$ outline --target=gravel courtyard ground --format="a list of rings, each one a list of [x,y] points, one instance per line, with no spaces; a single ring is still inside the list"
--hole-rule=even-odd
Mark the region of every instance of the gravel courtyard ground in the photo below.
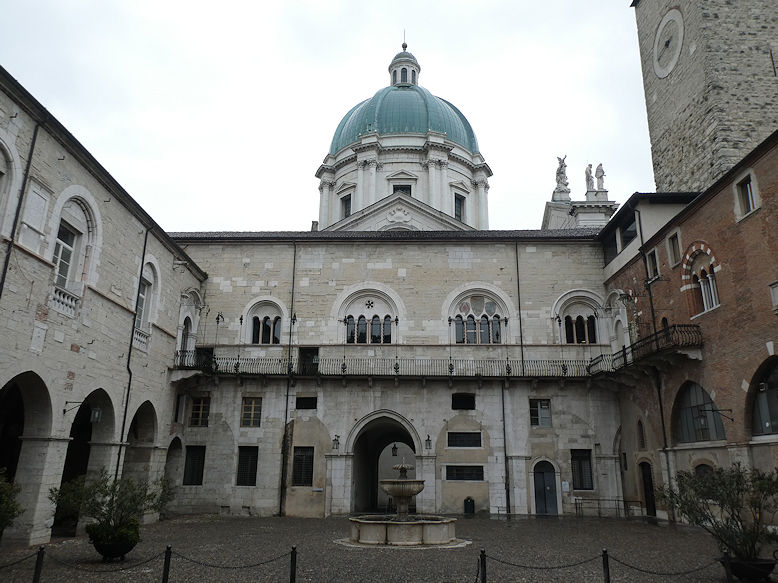
[[[611,580],[615,583],[667,581],[726,581],[722,567],[713,561],[719,555],[711,537],[701,531],[687,527],[610,519],[540,518],[519,517],[510,519],[460,518],[457,524],[457,537],[470,541],[469,545],[451,549],[353,548],[336,542],[349,536],[349,524],[346,518],[317,519],[228,517],[201,515],[176,518],[142,527],[142,540],[123,562],[103,563],[85,537],[54,540],[47,545],[41,581],[46,583],[101,582],[162,582],[163,556],[167,544],[173,548],[169,582],[289,582],[291,546],[298,547],[297,583],[347,582],[470,583],[477,581],[480,549],[487,553],[487,580],[491,582],[604,582],[601,551],[606,548],[610,557]],[[32,582],[35,560],[33,556],[12,566],[2,567],[34,554],[35,548],[0,547],[0,582]],[[679,573],[708,565],[700,571],[668,577],[645,572]],[[242,568],[277,558],[264,565]],[[568,568],[552,568],[587,561]]]

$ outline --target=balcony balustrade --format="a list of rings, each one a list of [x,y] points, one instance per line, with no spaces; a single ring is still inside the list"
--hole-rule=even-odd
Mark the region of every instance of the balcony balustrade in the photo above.
[[[640,339],[634,343],[613,354],[605,354],[592,358],[588,366],[589,373],[593,375],[601,373],[613,372],[657,353],[686,348],[700,348],[703,344],[702,334],[699,325],[672,325]]]
[[[280,376],[291,374],[297,376],[318,376],[339,377],[346,376],[369,377],[485,377],[490,378],[521,377],[581,378],[589,375],[587,370],[588,360],[562,359],[529,360],[511,359],[414,358],[336,357],[320,357],[312,360],[298,357],[245,357],[214,355],[213,349],[201,349],[191,351],[177,351],[175,366],[179,369],[199,370],[205,373]]]

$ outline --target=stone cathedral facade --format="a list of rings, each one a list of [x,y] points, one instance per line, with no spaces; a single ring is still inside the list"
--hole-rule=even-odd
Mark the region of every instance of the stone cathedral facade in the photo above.
[[[463,513],[467,499],[476,512],[499,514],[581,514],[598,507],[663,515],[652,492],[681,469],[703,470],[737,461],[770,469],[778,458],[778,359],[774,355],[778,285],[774,223],[778,182],[778,107],[767,94],[776,87],[772,48],[778,14],[767,0],[747,4],[635,1],[658,193],[636,193],[618,209],[596,172],[580,194],[568,187],[564,157],[539,230],[488,230],[489,167],[464,113],[421,86],[421,65],[406,47],[390,61],[387,86],[346,112],[315,175],[320,179],[318,218],[309,232],[164,232],[64,128],[6,72],[0,74],[0,225],[4,239],[0,307],[5,332],[0,338],[0,464],[20,487],[25,511],[4,540],[48,541],[54,519],[47,492],[72,478],[106,469],[116,475],[169,478],[176,488],[172,511],[266,515],[323,516],[389,509],[377,483],[403,457],[426,484],[414,505],[419,513]],[[746,54],[752,84],[731,73],[722,59],[741,62]]]

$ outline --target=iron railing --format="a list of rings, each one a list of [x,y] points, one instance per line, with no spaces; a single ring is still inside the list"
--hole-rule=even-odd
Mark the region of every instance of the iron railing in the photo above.
[[[579,497],[574,499],[576,517],[590,516],[627,518],[632,517],[642,517],[646,516],[646,510],[642,501],[636,500],[627,500],[620,498],[587,498]]]
[[[277,376],[291,374],[299,376],[381,376],[385,377],[404,376],[441,377],[535,377],[572,378],[589,376],[586,360],[557,359],[545,360],[493,359],[413,358],[342,358],[324,357],[313,359],[294,357],[244,357],[215,355],[212,348],[186,351],[177,351],[175,359],[175,368],[195,370],[213,374],[239,374]]]
[[[701,347],[704,343],[699,325],[673,325],[641,338],[634,343],[613,354],[604,354],[591,359],[588,366],[589,374],[596,374],[606,372],[612,372],[639,360],[656,353],[671,349],[695,347]]]

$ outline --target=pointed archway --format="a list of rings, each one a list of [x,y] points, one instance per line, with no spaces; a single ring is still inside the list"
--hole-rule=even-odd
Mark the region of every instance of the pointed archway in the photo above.
[[[392,464],[386,461],[387,455],[391,456],[391,449],[396,443],[398,448],[398,456],[392,458],[399,461],[399,450],[402,443],[407,456],[415,455],[417,448],[414,438],[409,430],[397,417],[388,415],[375,416],[361,427],[353,441],[352,500],[351,508],[353,512],[379,512],[379,480],[390,475],[382,476]],[[408,464],[415,465],[415,459],[405,459]],[[384,461],[381,465],[382,453]]]

